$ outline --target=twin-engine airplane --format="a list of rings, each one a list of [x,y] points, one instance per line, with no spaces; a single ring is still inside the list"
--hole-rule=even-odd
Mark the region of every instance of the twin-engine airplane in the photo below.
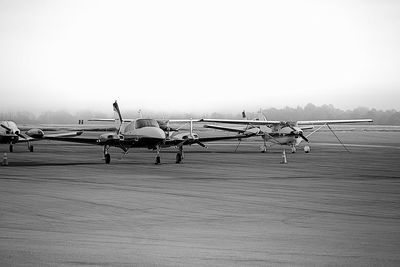
[[[80,135],[83,132],[75,132],[61,133],[53,134],[49,135],[44,133],[41,129],[34,128],[29,130],[23,134],[14,121],[2,121],[0,124],[1,128],[0,129],[0,144],[9,144],[9,152],[13,152],[14,148],[14,144],[23,142],[27,143],[29,152],[33,152],[33,145],[30,144],[31,141],[36,141],[44,138],[59,137],[68,137]]]
[[[169,120],[175,122],[190,122],[191,126],[191,131],[188,133],[180,133],[170,134],[171,128],[165,124],[165,131],[161,128],[157,120],[140,118],[135,120],[123,120],[119,107],[116,100],[113,105],[114,111],[117,114],[116,119],[92,119],[95,121],[114,121],[118,123],[117,131],[104,133],[97,138],[81,137],[77,138],[77,137],[68,138],[62,137],[44,137],[47,139],[71,142],[91,144],[96,145],[100,145],[104,147],[103,151],[104,155],[105,163],[108,164],[111,162],[111,157],[108,151],[110,147],[116,147],[122,149],[126,154],[130,148],[146,148],[156,150],[156,164],[161,163],[160,154],[161,147],[177,146],[179,150],[176,156],[176,163],[180,163],[183,158],[183,146],[186,145],[198,144],[201,146],[205,147],[204,142],[214,141],[226,139],[238,139],[248,137],[245,135],[225,136],[221,137],[199,138],[198,134],[193,133],[193,120]],[[126,125],[122,124],[127,121]],[[168,130],[168,134],[164,132]]]
[[[219,119],[202,119],[201,122],[211,122],[229,124],[243,124],[247,126],[241,128],[229,127],[218,125],[204,125],[204,127],[226,131],[241,133],[250,136],[261,136],[264,143],[261,152],[266,152],[267,148],[275,144],[290,146],[292,153],[296,153],[296,148],[304,139],[308,144],[310,136],[321,129],[322,127],[327,126],[330,130],[344,147],[347,151],[347,149],[329,125],[336,124],[361,123],[372,122],[372,119],[360,119],[338,120],[316,120],[292,122],[284,121],[254,120],[249,120],[245,119],[241,120]],[[304,136],[304,130],[312,129],[316,126],[318,126],[316,129]],[[310,147],[307,145],[303,147],[306,153],[310,152]]]

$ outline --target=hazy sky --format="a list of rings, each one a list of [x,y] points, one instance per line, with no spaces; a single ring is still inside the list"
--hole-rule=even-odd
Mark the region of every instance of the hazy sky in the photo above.
[[[343,109],[365,106],[380,109],[400,109],[400,1],[354,1],[350,0],[282,1],[114,1],[69,1],[0,0],[0,112],[19,109],[39,111],[54,109],[111,111],[111,103],[117,98],[122,109],[147,109],[163,111],[238,111],[272,107],[303,106],[310,102],[317,105],[330,104]]]

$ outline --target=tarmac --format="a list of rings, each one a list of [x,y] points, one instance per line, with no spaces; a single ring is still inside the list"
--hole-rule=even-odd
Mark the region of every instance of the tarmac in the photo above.
[[[161,165],[154,165],[155,152],[143,149],[131,151],[120,160],[121,154],[117,149],[110,149],[112,156],[111,165],[106,165],[102,160],[102,147],[46,141],[35,142],[35,152],[30,153],[24,145],[15,145],[15,153],[7,153],[9,166],[0,166],[0,261],[2,266],[400,266],[400,132],[342,132],[338,134],[352,153],[347,153],[330,132],[313,135],[310,154],[300,150],[292,155],[286,148],[287,164],[281,164],[283,147],[274,147],[267,153],[259,153],[260,140],[243,140],[235,154],[236,142],[208,143],[209,149],[193,146],[185,148],[185,158],[183,164],[175,164],[175,150],[171,148],[161,151]],[[1,157],[9,146],[0,145]]]

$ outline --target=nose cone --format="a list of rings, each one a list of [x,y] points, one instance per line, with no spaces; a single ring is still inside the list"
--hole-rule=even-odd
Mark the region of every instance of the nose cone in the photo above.
[[[142,131],[141,132],[141,135],[144,137],[154,139],[163,140],[166,138],[165,133],[162,129],[154,127],[144,127],[138,130]]]

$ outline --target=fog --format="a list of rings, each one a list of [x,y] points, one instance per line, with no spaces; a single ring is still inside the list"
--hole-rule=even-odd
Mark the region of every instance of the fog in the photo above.
[[[400,34],[400,2],[391,0],[353,1],[338,0],[274,1],[139,1],[65,0],[44,1],[17,0],[0,2],[0,113],[26,111],[37,113],[60,110],[72,113],[78,110],[87,110],[107,113],[112,102],[117,99],[124,110],[137,109],[186,113],[228,112],[233,114],[239,109],[278,108],[304,106],[311,102],[317,105],[331,104],[343,110],[354,109],[360,106],[381,110],[400,109]]]
[[[279,109],[275,108],[271,108],[256,110],[245,110],[246,118],[251,119],[260,118],[260,113],[269,120],[279,120],[286,121],[307,120],[334,119],[355,119],[370,118],[374,120],[374,124],[389,125],[400,125],[400,112],[394,109],[388,110],[380,110],[361,107],[355,109],[343,110],[336,108],[332,105],[326,105],[318,106],[310,103],[303,107],[287,107]],[[84,120],[87,125],[87,119],[100,118],[114,118],[114,114],[111,110],[107,113],[90,111],[91,110],[72,112],[64,110],[42,112],[37,114],[27,111],[0,113],[0,120],[12,120],[18,123],[25,124],[40,124],[44,123],[51,124],[76,124],[80,120]],[[223,118],[238,119],[242,118],[242,110],[237,110],[237,112],[210,112],[206,113],[174,112],[161,112],[153,110],[140,110],[143,117],[162,119],[179,119],[183,118],[187,119],[192,118],[196,119],[203,118]],[[139,117],[139,110],[125,110],[121,108],[123,118],[128,119],[134,119]]]

